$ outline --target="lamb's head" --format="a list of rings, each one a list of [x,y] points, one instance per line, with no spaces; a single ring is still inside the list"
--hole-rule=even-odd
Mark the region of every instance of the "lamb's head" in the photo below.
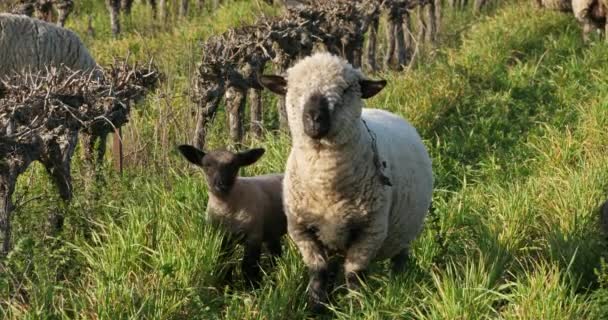
[[[219,197],[224,197],[229,195],[236,181],[240,168],[254,163],[264,154],[265,150],[261,148],[252,149],[237,153],[224,150],[216,150],[205,152],[191,145],[181,145],[177,148],[183,156],[190,162],[202,168],[205,174],[207,182],[210,192]]]
[[[286,95],[286,105],[290,130],[295,141],[300,139],[327,144],[339,144],[346,141],[358,127],[363,106],[363,99],[370,98],[382,90],[386,84],[385,80],[375,81],[366,79],[358,68],[356,69],[343,59],[328,53],[318,53],[301,60],[287,71],[287,79],[280,76],[262,76],[260,80],[261,84],[273,92],[282,95]]]

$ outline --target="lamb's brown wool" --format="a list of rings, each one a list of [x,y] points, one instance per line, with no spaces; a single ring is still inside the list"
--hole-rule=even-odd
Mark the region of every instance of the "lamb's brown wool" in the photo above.
[[[239,168],[255,163],[264,153],[264,149],[253,149],[243,152],[237,153],[221,150],[216,150],[206,153],[190,145],[182,145],[177,148],[188,161],[203,168],[205,174],[209,192],[209,200],[207,206],[207,216],[211,223],[216,224],[226,231],[230,239],[224,242],[223,250],[229,250],[233,241],[237,241],[245,246],[242,268],[245,277],[254,284],[258,282],[260,274],[259,262],[262,246],[264,243],[273,257],[281,256],[281,238],[286,232],[286,218],[283,210],[282,199],[282,174],[274,174],[251,177],[238,177]]]

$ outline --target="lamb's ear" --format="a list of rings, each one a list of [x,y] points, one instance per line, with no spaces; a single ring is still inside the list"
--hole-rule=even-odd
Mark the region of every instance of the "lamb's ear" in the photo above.
[[[281,76],[273,75],[262,75],[259,79],[260,84],[272,92],[281,95],[285,95],[287,91],[287,82],[285,78]]]
[[[386,86],[387,82],[386,80],[376,80],[378,81],[370,80],[366,80],[364,79],[359,81],[362,97],[364,99],[370,98],[376,95],[377,94]]]
[[[241,167],[250,165],[254,163],[261,158],[264,153],[265,153],[265,149],[261,148],[254,148],[256,149],[251,149],[237,154],[237,161],[239,166]]]
[[[190,162],[196,165],[200,165],[202,164],[202,160],[205,155],[206,154],[202,151],[193,146],[189,145],[181,145],[177,147],[179,148],[178,149],[183,156]]]

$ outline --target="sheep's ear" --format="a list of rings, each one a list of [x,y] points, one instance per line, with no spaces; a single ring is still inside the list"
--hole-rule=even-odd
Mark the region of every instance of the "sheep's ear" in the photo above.
[[[255,149],[251,149],[237,154],[237,157],[238,165],[242,167],[250,165],[254,163],[261,158],[264,153],[265,153],[265,149],[261,148],[257,148]]]
[[[280,76],[274,75],[262,75],[259,79],[260,84],[272,92],[281,95],[285,95],[287,91],[287,82],[285,78]]]
[[[190,162],[196,165],[200,165],[202,164],[202,160],[205,155],[206,154],[202,151],[193,146],[189,145],[181,145],[177,147],[179,148],[178,149],[183,156]]]
[[[387,82],[386,80],[380,80],[376,81],[372,80],[360,80],[359,82],[361,90],[362,98],[365,99],[370,98],[376,95],[377,94],[386,86]]]

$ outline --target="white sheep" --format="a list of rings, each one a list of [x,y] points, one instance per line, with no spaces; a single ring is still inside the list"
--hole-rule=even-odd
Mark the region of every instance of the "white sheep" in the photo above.
[[[604,31],[608,26],[606,22],[608,17],[608,0],[572,0],[572,10],[577,20],[582,24],[583,30],[583,37],[586,42],[589,38],[588,34],[596,29]],[[608,32],[605,32],[606,41],[608,42]]]
[[[302,60],[287,71],[287,78],[276,76],[263,76],[259,79],[265,87],[278,94],[286,94],[288,120],[293,143],[286,167],[284,183],[284,204],[287,217],[289,234],[297,246],[310,273],[308,292],[310,308],[316,312],[321,310],[327,298],[329,268],[328,261],[330,255],[343,256],[345,277],[348,288],[358,287],[358,276],[364,272],[372,260],[391,259],[395,271],[402,269],[407,261],[409,245],[420,232],[431,202],[433,183],[431,160],[416,130],[402,118],[382,110],[364,109],[363,99],[372,97],[384,88],[386,81],[368,81],[362,73],[340,58],[327,53],[319,53]]]
[[[97,64],[78,36],[72,31],[44,21],[27,17],[22,15],[6,14],[0,14],[0,77],[14,72],[31,71],[45,71],[47,67],[58,67],[62,65],[73,70],[91,71],[97,69]],[[100,74],[95,74],[100,77]]]
[[[222,249],[224,253],[232,249],[234,242],[240,242],[245,246],[242,270],[247,280],[256,285],[259,280],[259,262],[262,244],[266,244],[268,250],[274,259],[281,255],[281,238],[286,232],[286,218],[283,210],[282,197],[283,174],[274,174],[251,177],[238,177],[239,168],[255,163],[264,154],[265,150],[260,148],[237,153],[221,150],[216,150],[206,153],[190,145],[182,145],[177,148],[188,161],[203,168],[207,180],[209,199],[207,205],[207,216],[212,223],[221,226],[226,232],[230,239],[223,242]],[[231,276],[231,271],[227,271],[227,277]]]

